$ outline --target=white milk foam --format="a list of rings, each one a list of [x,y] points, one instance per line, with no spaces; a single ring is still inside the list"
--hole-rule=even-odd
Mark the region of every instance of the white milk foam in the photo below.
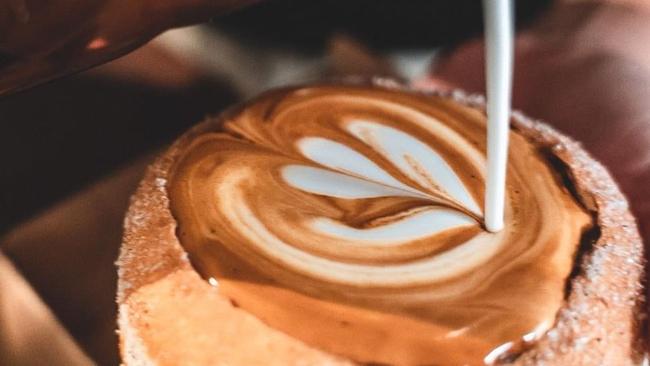
[[[308,137],[297,141],[299,151],[307,158],[323,166],[324,168],[290,164],[282,169],[282,178],[293,187],[310,193],[345,199],[359,199],[383,197],[411,197],[431,200],[433,204],[439,201],[427,193],[398,181],[385,170],[360,153],[343,144],[322,137]],[[402,131],[375,122],[354,120],[346,124],[347,131],[383,156],[405,175],[429,190],[435,191],[480,216],[480,209],[460,179],[446,162],[435,150],[416,138]],[[356,242],[393,245],[437,234],[446,230],[477,224],[473,218],[457,210],[435,206],[384,225],[361,229],[351,227],[340,222],[325,218],[318,218],[312,221],[312,228],[327,235]]]
[[[365,229],[353,228],[331,219],[321,218],[313,221],[312,226],[318,230],[327,234],[349,240],[361,245],[366,244],[392,246],[397,246],[407,242],[425,238],[446,230],[459,227],[476,225],[475,221],[463,213],[450,209],[438,207],[433,207],[422,212],[416,213],[396,222]]]

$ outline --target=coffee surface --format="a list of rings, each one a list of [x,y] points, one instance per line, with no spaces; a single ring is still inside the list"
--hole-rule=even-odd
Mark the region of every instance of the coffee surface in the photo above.
[[[483,112],[441,97],[364,87],[324,85],[271,91],[224,117],[223,131],[205,132],[193,137],[185,146],[172,171],[168,188],[172,212],[178,223],[177,235],[197,270],[235,304],[274,327],[313,346],[360,362],[405,365],[480,365],[517,352],[543,335],[554,323],[583,231],[591,225],[591,217],[581,208],[537,147],[512,131],[508,172],[505,230],[491,234],[483,229],[483,207],[485,176],[485,117]]]

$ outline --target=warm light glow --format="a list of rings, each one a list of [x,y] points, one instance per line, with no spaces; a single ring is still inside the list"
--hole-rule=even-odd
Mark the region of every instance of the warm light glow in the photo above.
[[[100,49],[106,47],[108,43],[106,39],[102,38],[95,38],[89,42],[86,48],[90,50],[95,50]]]

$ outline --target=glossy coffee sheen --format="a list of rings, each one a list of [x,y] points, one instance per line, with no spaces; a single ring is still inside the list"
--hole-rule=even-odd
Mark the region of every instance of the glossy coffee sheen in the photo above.
[[[312,346],[359,362],[402,365],[479,365],[518,353],[553,325],[583,231],[592,225],[590,216],[578,204],[538,148],[513,131],[509,159],[505,229],[493,235],[482,227],[485,174],[485,117],[483,112],[441,97],[367,87],[326,85],[272,91],[225,115],[223,131],[207,132],[194,136],[175,163],[168,186],[171,209],[178,223],[178,236],[196,269],[235,304],[275,328]]]

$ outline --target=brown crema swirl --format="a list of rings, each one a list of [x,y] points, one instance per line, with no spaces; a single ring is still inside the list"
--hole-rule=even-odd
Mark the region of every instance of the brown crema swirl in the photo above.
[[[199,272],[237,305],[273,327],[318,348],[359,362],[404,365],[479,365],[516,352],[540,337],[554,322],[583,231],[591,225],[591,218],[579,205],[539,149],[513,130],[509,156],[505,229],[497,234],[487,233],[482,226],[485,177],[485,117],[483,112],[443,98],[361,86],[323,85],[272,91],[223,116],[223,131],[198,133],[184,148],[172,169],[168,186],[171,210],[178,223],[178,237]]]

